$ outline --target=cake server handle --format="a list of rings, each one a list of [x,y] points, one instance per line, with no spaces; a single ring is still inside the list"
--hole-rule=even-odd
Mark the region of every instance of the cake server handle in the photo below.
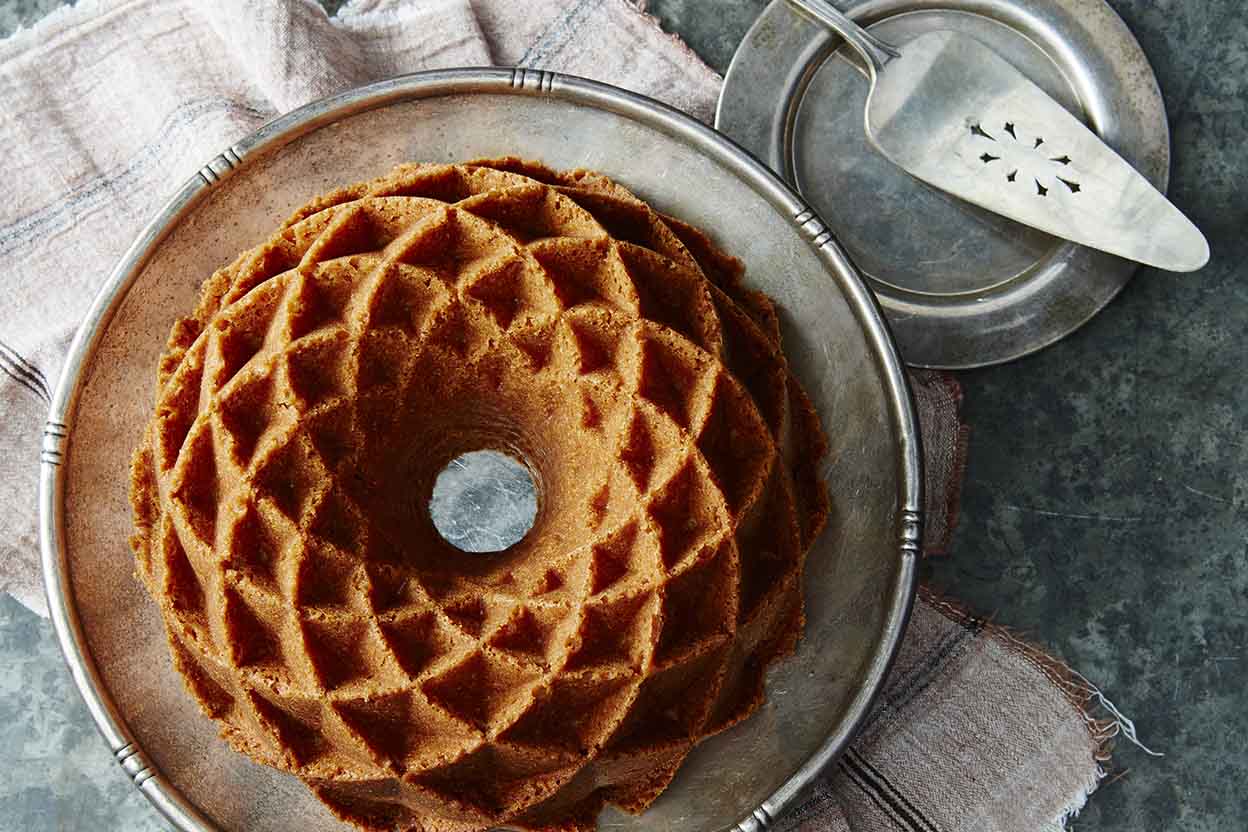
[[[840,34],[850,46],[862,56],[866,63],[872,82],[888,62],[901,56],[899,50],[892,45],[878,38],[856,23],[826,0],[787,0],[791,7]]]

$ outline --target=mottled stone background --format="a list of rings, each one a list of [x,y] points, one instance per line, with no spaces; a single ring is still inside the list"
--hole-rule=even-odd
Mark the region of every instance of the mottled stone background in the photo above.
[[[1135,719],[1144,740],[1167,756],[1154,759],[1122,742],[1114,760],[1118,776],[1098,792],[1073,827],[1080,832],[1179,829],[1197,832],[1244,829],[1248,812],[1248,449],[1248,388],[1244,374],[1248,325],[1248,198],[1248,13],[1240,0],[1110,0],[1134,30],[1155,66],[1170,112],[1174,154],[1171,194],[1210,237],[1214,262],[1195,276],[1179,277],[1145,270],[1108,309],[1072,337],[1032,357],[998,368],[965,373],[966,413],[974,428],[962,519],[952,558],[926,565],[926,578],[1071,661]],[[0,765],[0,829],[73,829],[155,830],[164,826],[115,765],[77,698],[48,625],[6,597],[0,601],[0,747],[11,762]],[[724,70],[737,43],[764,4],[761,0],[651,0],[652,10],[717,69]],[[61,4],[56,0],[0,0],[0,36],[33,22]]]

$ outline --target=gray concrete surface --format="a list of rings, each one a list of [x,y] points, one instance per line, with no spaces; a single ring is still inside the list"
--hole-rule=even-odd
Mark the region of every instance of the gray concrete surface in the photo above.
[[[1142,739],[1166,755],[1154,759],[1122,742],[1114,759],[1117,778],[1100,789],[1073,826],[1078,832],[1180,829],[1200,832],[1248,829],[1248,493],[1248,386],[1244,382],[1248,320],[1248,201],[1243,183],[1248,176],[1248,16],[1239,0],[1110,0],[1141,41],[1154,64],[1168,104],[1174,144],[1172,196],[1208,234],[1215,257],[1205,271],[1184,278],[1145,270],[1105,312],[1072,337],[1037,355],[1006,366],[962,374],[973,435],[963,512],[953,557],[926,564],[925,579],[1059,654],[1097,683],[1137,723]],[[49,626],[6,597],[0,600],[0,744],[11,762],[0,765],[0,829],[163,829],[163,825],[113,763],[71,686]],[[759,0],[651,0],[651,10],[721,72],[763,2]],[[0,36],[31,23],[61,4],[56,0],[0,0]]]

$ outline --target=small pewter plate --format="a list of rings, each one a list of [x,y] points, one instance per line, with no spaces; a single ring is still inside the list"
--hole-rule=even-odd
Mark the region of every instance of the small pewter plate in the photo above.
[[[515,153],[564,170],[582,166],[607,173],[658,207],[707,230],[725,249],[746,262],[746,281],[777,300],[790,365],[818,407],[831,447],[822,469],[832,497],[832,516],[809,556],[805,577],[807,625],[796,655],[777,664],[768,676],[766,702],[752,718],[695,748],[669,789],[639,818],[608,808],[599,819],[602,832],[764,830],[848,744],[888,672],[912,606],[921,515],[921,480],[917,427],[904,372],[880,310],[835,240],[806,204],[769,170],[712,129],[649,99],[583,79],[526,70],[468,69],[420,73],[360,88],[286,114],[224,152],[186,183],[124,255],[93,305],[70,350],[45,431],[40,479],[41,546],[51,616],[76,684],[117,760],[139,788],[177,829],[326,832],[344,829],[295,777],[252,763],[217,737],[218,726],[202,715],[173,670],[158,611],[133,575],[128,463],[150,412],[154,369],[175,316],[193,306],[201,282],[214,270],[262,239],[296,207],[336,186],[380,175],[404,160],[453,161]]]
[[[785,177],[827,222],[879,298],[905,360],[911,365],[957,369],[1000,363],[1034,352],[1073,332],[1113,299],[1138,268],[1130,261],[1060,240],[980,209],[914,179],[870,147],[864,132],[863,111],[869,87],[854,55],[838,36],[795,12],[782,0],[774,0],[747,34],[729,67],[718,108],[716,126]],[[1169,134],[1163,102],[1150,64],[1125,24],[1103,0],[834,0],[838,7],[885,40],[901,47],[920,34],[947,29],[973,36],[1000,54],[1100,135],[1113,148],[1164,193],[1169,174]]]

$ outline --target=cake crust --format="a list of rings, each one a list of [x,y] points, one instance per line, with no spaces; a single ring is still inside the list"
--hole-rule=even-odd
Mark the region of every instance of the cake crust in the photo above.
[[[238,752],[301,777],[337,816],[364,829],[474,832],[502,824],[544,832],[589,832],[607,802],[640,813],[664,790],[693,745],[747,717],[761,704],[766,667],[793,649],[802,629],[802,561],[829,514],[827,495],[817,469],[826,447],[817,415],[786,364],[773,301],[742,284],[742,267],[696,228],[660,213],[603,175],[506,158],[451,165],[413,164],[310,201],[266,240],[205,280],[198,308],[174,326],[158,367],[156,405],[131,469],[138,575],[161,610],[175,666],[195,698]],[[519,543],[493,556],[466,555],[439,537],[426,510],[435,476],[456,455],[486,448],[506,451],[531,467],[540,496],[536,524]]]

